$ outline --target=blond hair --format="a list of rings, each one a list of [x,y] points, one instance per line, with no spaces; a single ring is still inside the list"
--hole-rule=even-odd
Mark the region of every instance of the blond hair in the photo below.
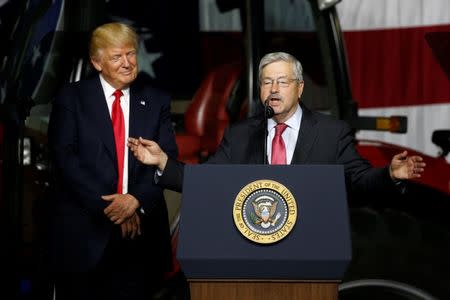
[[[128,25],[122,23],[114,22],[101,25],[94,30],[91,36],[89,50],[89,56],[93,59],[98,59],[101,55],[102,50],[108,47],[122,47],[126,45],[132,45],[138,51],[138,36],[134,29]]]

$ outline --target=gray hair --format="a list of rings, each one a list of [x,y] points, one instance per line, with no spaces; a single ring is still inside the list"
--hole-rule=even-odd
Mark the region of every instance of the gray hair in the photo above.
[[[301,64],[300,61],[290,54],[283,52],[272,52],[274,53],[269,53],[264,56],[261,60],[259,66],[259,71],[258,76],[260,83],[262,79],[262,71],[265,66],[274,62],[280,61],[284,61],[290,63],[292,63],[293,67],[293,71],[295,79],[298,79],[299,81],[303,81],[303,78],[302,73],[303,69]]]

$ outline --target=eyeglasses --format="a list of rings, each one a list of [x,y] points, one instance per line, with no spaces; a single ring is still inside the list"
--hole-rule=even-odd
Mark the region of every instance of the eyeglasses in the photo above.
[[[268,88],[273,86],[274,82],[276,82],[277,83],[279,87],[287,87],[294,81],[298,81],[298,79],[293,79],[283,78],[271,79],[267,78],[263,80],[262,79],[261,86],[264,88]]]

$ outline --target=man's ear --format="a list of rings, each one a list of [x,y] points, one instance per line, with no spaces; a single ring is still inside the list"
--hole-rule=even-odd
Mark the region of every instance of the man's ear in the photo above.
[[[304,81],[302,80],[303,81],[299,82],[298,91],[298,98],[300,99],[303,92],[304,85]]]
[[[97,71],[100,72],[102,71],[102,67],[100,62],[99,62],[97,58],[90,57],[92,58],[90,59],[92,64]]]

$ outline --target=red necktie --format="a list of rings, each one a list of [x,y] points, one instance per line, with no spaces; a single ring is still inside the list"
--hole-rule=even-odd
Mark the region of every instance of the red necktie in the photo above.
[[[285,164],[287,163],[286,156],[286,150],[284,142],[282,136],[282,134],[287,127],[287,125],[283,123],[280,123],[275,126],[275,135],[272,141],[272,149],[271,164],[275,165],[276,164]]]
[[[120,98],[123,94],[120,90],[116,90],[113,94],[115,97],[112,107],[112,121],[114,133],[115,142],[116,150],[118,165],[118,178],[117,193],[122,194],[123,174],[124,161],[125,135],[125,124],[123,112],[120,103]]]

